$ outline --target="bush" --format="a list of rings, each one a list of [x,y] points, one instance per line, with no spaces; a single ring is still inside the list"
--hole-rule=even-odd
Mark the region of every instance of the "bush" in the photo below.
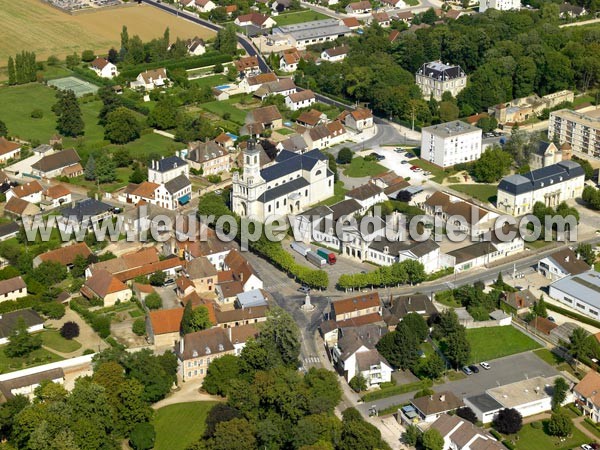
[[[63,304],[52,301],[53,302],[41,302],[35,305],[34,305],[33,309],[41,313],[47,317],[51,319],[60,319],[64,316],[66,308]]]
[[[130,66],[120,70],[119,79],[135,79],[139,73],[148,70],[164,67],[169,71],[179,68],[190,69],[199,68],[214,65],[218,63],[224,63],[232,61],[232,56],[222,54],[218,52],[208,52],[203,55],[195,57],[188,57],[181,59],[157,61],[159,62],[146,63]]]
[[[33,110],[30,115],[32,119],[39,119],[43,118],[43,110],[37,108]]]
[[[340,150],[338,154],[337,161],[340,164],[350,164],[353,158],[353,153],[350,148],[346,147],[345,147]]]
[[[134,427],[132,431],[129,439],[129,443],[134,450],[148,450],[153,449],[156,435],[155,430],[152,424],[147,422],[138,424]]]
[[[138,336],[143,336],[146,332],[146,326],[145,319],[140,317],[134,320],[132,327],[132,332]]]
[[[381,389],[378,391],[371,392],[366,394],[361,397],[361,400],[365,402],[376,400],[410,392],[416,391],[421,389],[430,388],[433,384],[432,380],[427,379],[416,382],[404,384],[386,389]]]
[[[161,271],[158,271],[154,273],[149,277],[149,281],[152,286],[163,286],[166,280],[166,276],[165,272]]]
[[[541,421],[535,421],[530,424],[532,428],[537,429],[542,429],[543,427],[543,425]]]
[[[418,399],[418,398],[430,396],[435,394],[435,393],[432,389],[428,388],[426,388],[421,390],[420,390],[414,394],[413,399]]]
[[[147,308],[153,310],[154,310],[158,309],[162,307],[162,300],[158,293],[153,292],[146,297],[144,301]]]
[[[92,50],[84,50],[81,55],[81,60],[85,62],[90,62],[94,60],[95,58],[94,51]]]
[[[90,348],[83,350],[83,355],[88,355],[96,353],[93,349],[88,349]]]
[[[363,375],[359,373],[350,380],[349,385],[354,391],[358,393],[367,389],[367,384],[366,380]]]
[[[101,338],[107,338],[110,334],[110,329],[111,321],[109,317],[104,315],[97,315],[93,319],[91,325],[94,330],[98,333]]]
[[[60,332],[61,336],[66,339],[72,339],[78,337],[80,333],[80,329],[79,325],[75,322],[71,321],[68,321],[61,327]]]
[[[510,408],[506,408],[499,411],[499,412],[493,421],[493,425],[500,433],[507,434],[514,434],[518,432],[522,427],[523,423],[521,414],[517,410]]]

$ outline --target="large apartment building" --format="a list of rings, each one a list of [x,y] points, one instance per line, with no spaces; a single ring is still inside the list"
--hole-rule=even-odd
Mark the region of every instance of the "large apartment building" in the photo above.
[[[480,0],[479,12],[482,13],[489,9],[494,9],[502,11],[513,10],[519,10],[521,7],[521,0]]]
[[[441,101],[443,92],[450,92],[454,97],[467,86],[467,76],[460,66],[445,64],[440,61],[434,61],[423,64],[416,74],[416,84],[421,90],[425,99],[429,99],[431,95],[436,100]]]
[[[465,163],[479,159],[482,149],[482,131],[481,129],[461,121],[455,121],[422,128],[421,158],[443,168],[450,167],[460,163]]]
[[[548,131],[548,136],[549,140],[558,140],[561,144],[566,142],[571,145],[572,151],[596,158],[600,158],[600,108],[586,114],[567,109],[550,112]]]

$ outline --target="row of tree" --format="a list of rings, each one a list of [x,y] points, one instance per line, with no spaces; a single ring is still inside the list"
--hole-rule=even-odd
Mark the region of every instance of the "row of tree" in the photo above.
[[[379,287],[396,286],[404,284],[417,284],[423,282],[427,277],[422,263],[414,260],[406,260],[401,262],[392,264],[391,266],[382,266],[368,273],[342,274],[338,281],[338,287],[345,290],[352,289],[358,289],[366,287]]]
[[[36,60],[36,56],[34,52],[23,51],[17,54],[14,59],[11,55],[8,59],[7,72],[8,70],[8,81],[9,85],[14,85],[23,84],[36,81],[37,70],[38,68]]]

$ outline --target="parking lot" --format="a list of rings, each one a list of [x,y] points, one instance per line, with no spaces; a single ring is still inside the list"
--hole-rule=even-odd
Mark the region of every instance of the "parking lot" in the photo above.
[[[414,165],[409,162],[415,157],[410,159],[405,156],[405,151],[399,152],[395,151],[396,147],[375,147],[375,148],[355,153],[358,155],[363,157],[372,153],[376,153],[385,157],[386,158],[377,162],[382,165],[391,170],[395,171],[397,175],[411,179],[411,184],[418,184],[426,181],[430,178],[423,171],[416,172],[409,169]],[[407,151],[411,151],[410,149],[406,149]]]

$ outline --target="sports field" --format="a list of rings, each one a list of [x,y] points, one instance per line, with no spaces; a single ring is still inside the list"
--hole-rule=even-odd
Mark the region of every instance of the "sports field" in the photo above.
[[[170,27],[170,36],[173,41],[178,37],[187,39],[196,36],[206,39],[214,35],[213,31],[178,18],[148,5],[137,5],[74,15],[70,15],[49,6],[40,0],[22,0],[18,1],[3,1],[0,10],[0,61],[0,67],[5,67],[8,56],[24,50],[36,52],[39,61],[51,55],[63,57],[74,52],[90,49],[105,54],[111,46],[119,47],[121,27],[126,24],[130,36],[137,34],[145,41],[162,35],[166,27]]]

